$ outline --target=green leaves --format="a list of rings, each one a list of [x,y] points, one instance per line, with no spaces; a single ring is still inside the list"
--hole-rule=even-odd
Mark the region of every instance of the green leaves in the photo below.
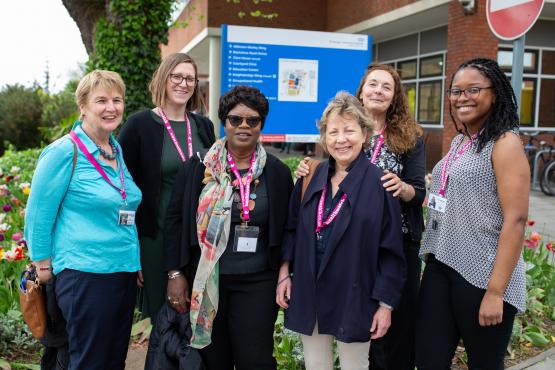
[[[160,43],[167,43],[170,17],[173,0],[145,0],[139,1],[117,0],[109,0],[108,15],[97,22],[95,36],[95,54],[90,57],[89,69],[108,69],[120,73],[126,85],[126,115],[151,106],[151,98],[148,87],[151,77],[161,60]]]

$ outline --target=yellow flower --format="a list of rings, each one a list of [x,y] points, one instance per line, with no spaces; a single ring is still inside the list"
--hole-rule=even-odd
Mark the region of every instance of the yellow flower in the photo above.
[[[31,187],[26,187],[22,189],[22,191],[25,195],[29,195],[31,189],[29,188]]]
[[[1,247],[0,250],[0,261],[4,259],[4,251]]]

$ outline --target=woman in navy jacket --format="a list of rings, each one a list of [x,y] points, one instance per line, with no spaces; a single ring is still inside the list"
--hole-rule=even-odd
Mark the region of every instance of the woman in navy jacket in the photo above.
[[[360,102],[348,93],[340,92],[328,105],[319,123],[322,144],[330,155],[330,159],[319,166],[301,200],[301,181],[297,183],[291,199],[285,239],[282,248],[282,262],[276,295],[277,303],[286,309],[285,327],[302,334],[306,369],[333,369],[332,345],[333,337],[337,339],[341,366],[350,369],[367,369],[370,339],[382,337],[390,326],[392,308],[399,304],[405,276],[405,261],[403,251],[399,203],[381,184],[382,171],[368,161],[363,151],[371,126]]]

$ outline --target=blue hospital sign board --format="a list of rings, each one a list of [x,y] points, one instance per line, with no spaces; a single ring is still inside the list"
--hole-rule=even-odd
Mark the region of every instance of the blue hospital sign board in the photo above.
[[[249,85],[260,89],[270,101],[270,112],[263,131],[262,141],[314,142],[319,138],[316,124],[329,100],[340,90],[346,90],[354,94],[364,70],[371,61],[371,36],[363,35],[267,28],[222,25],[222,65],[221,88],[222,94],[237,85]]]

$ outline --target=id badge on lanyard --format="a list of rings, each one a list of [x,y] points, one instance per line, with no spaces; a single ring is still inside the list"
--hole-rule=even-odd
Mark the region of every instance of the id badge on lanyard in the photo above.
[[[260,227],[242,224],[235,226],[235,234],[233,248],[233,252],[241,252],[254,253],[256,252],[258,236],[259,236],[259,228]]]
[[[132,209],[125,203],[120,207],[118,214],[118,224],[124,226],[131,226],[135,225],[135,219],[136,211]]]
[[[429,195],[427,205],[429,209],[439,212],[440,214],[444,214],[447,208],[447,200],[445,196],[449,174],[449,166],[452,166],[455,161],[461,157],[463,153],[471,147],[473,140],[477,137],[477,133],[471,137],[469,141],[464,144],[454,157],[451,164],[449,164],[449,160],[454,151],[455,147],[450,150],[444,159],[441,171],[441,185],[438,193],[432,193]],[[438,228],[438,219],[437,215],[432,214],[431,226],[434,231]],[[463,136],[459,145],[465,140]]]

